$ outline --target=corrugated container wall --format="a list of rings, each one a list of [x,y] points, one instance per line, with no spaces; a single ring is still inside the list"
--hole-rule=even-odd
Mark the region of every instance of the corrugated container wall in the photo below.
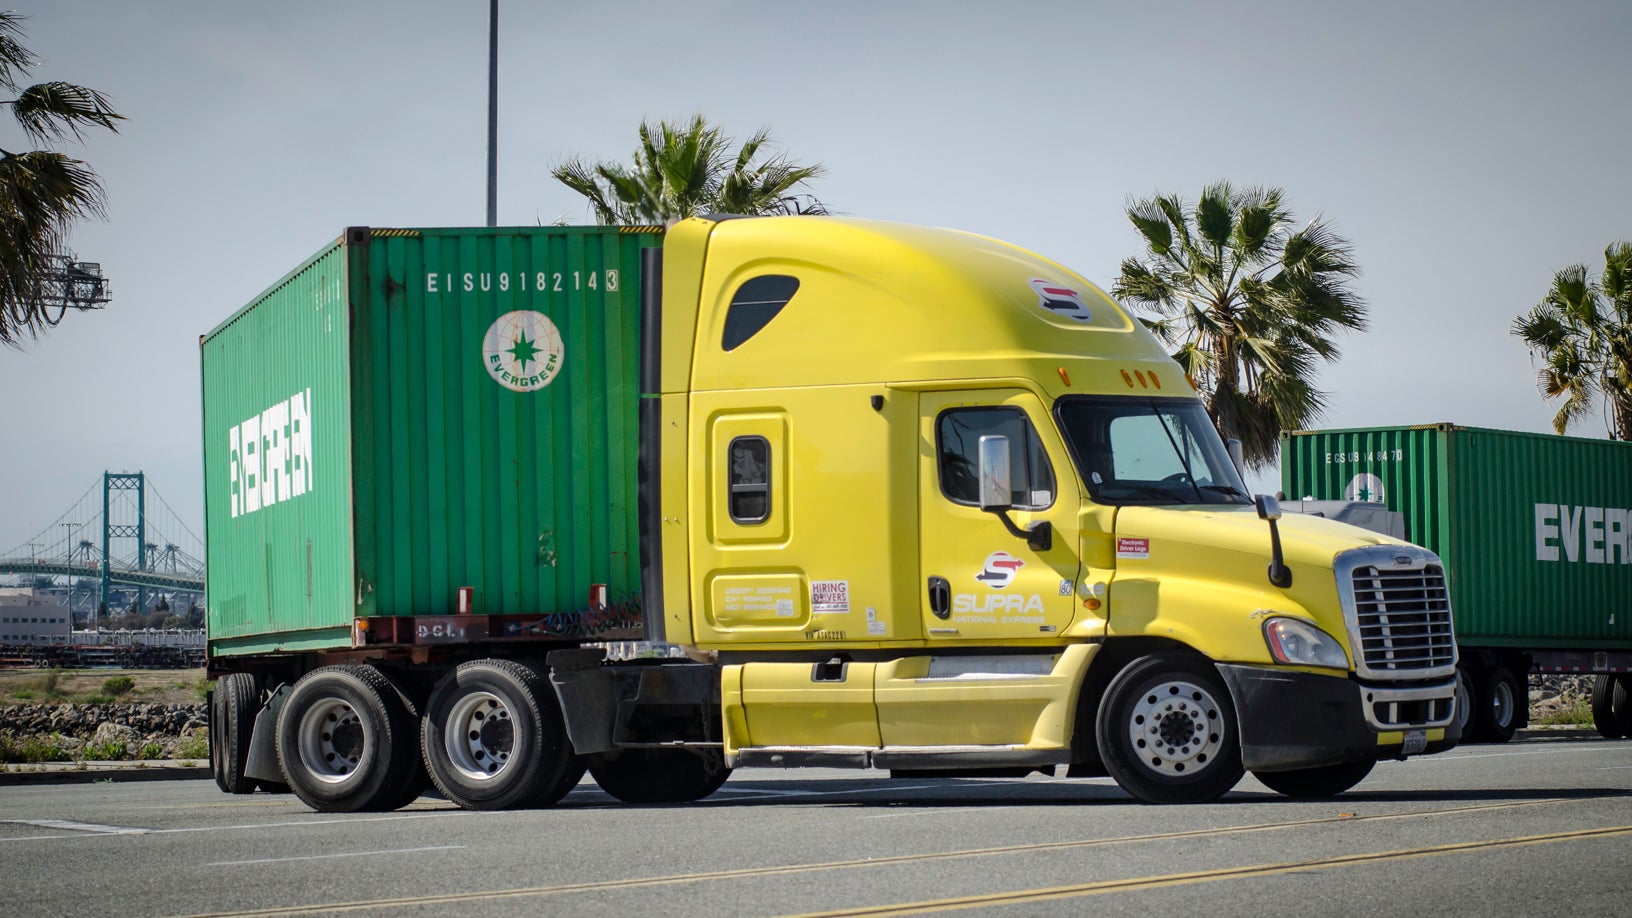
[[[1291,498],[1380,501],[1405,515],[1407,539],[1437,552],[1446,564],[1458,638],[1463,644],[1545,648],[1632,649],[1632,443],[1442,425],[1291,432],[1281,435],[1281,488]]]
[[[536,228],[514,229],[353,229],[202,340],[209,628],[215,653],[347,646],[355,617],[450,614],[460,587],[474,587],[478,613],[555,616],[562,635],[593,637],[567,620],[586,607],[590,584],[606,583],[614,603],[631,603],[638,588],[636,497],[640,250],[662,242],[657,228]]]

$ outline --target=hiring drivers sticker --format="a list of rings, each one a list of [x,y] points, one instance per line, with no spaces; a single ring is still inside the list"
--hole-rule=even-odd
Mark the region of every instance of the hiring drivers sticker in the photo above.
[[[1149,538],[1132,538],[1118,537],[1116,557],[1120,559],[1149,559]]]

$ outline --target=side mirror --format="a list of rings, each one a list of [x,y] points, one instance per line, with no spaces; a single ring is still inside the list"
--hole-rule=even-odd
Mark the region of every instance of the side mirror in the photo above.
[[[1275,497],[1268,495],[1258,495],[1253,498],[1258,518],[1270,521],[1277,521],[1283,517],[1279,502]]]
[[[1008,509],[1012,503],[1010,458],[1008,437],[998,435],[987,435],[979,438],[978,446],[979,468],[979,500],[981,509],[987,511]]]

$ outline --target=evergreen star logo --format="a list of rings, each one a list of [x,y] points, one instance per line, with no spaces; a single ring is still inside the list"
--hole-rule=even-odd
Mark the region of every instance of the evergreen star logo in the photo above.
[[[564,349],[560,334],[553,322],[541,312],[522,310],[508,313],[498,318],[487,330],[483,345],[483,363],[492,378],[510,390],[521,392],[534,391],[550,384],[559,371],[564,359]]]
[[[1349,501],[1385,503],[1384,485],[1379,477],[1371,473],[1361,473],[1354,476],[1345,489],[1345,499]]]

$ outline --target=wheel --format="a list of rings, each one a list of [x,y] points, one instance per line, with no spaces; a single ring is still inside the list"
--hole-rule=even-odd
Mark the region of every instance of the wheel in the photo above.
[[[1302,799],[1331,797],[1343,793],[1361,782],[1373,769],[1376,760],[1367,759],[1355,762],[1287,771],[1271,772],[1253,772],[1254,776],[1263,784],[1285,796]]]
[[[691,802],[705,798],[722,786],[730,775],[730,770],[724,766],[722,753],[712,749],[696,752],[679,749],[650,749],[636,748],[592,757],[588,769],[600,787],[610,795],[624,802],[639,804]]]
[[[442,678],[431,695],[422,718],[421,738],[424,757],[431,779],[448,800],[468,809],[493,810],[551,803],[563,796],[581,776],[553,691],[532,667],[508,660],[488,659],[466,662]]]
[[[1210,663],[1188,653],[1161,653],[1135,660],[1114,678],[1107,689],[1096,723],[1096,736],[1103,762],[1122,789],[1148,803],[1193,803],[1214,800],[1232,789],[1244,773],[1240,758],[1238,726],[1230,695]]]
[[[218,679],[210,700],[208,737],[211,764],[216,783],[222,790],[232,794],[250,794],[256,789],[257,781],[244,776],[253,728],[253,723],[259,707],[259,693],[254,677],[247,673],[232,673]]]
[[[311,808],[327,812],[392,809],[398,806],[402,787],[410,780],[418,758],[413,725],[391,684],[377,671],[367,666],[333,666],[315,670],[299,680],[285,702],[278,723],[277,746],[279,760],[290,789]]]
[[[1611,693],[1611,710],[1614,721],[1618,728],[1621,736],[1632,737],[1632,675],[1622,674],[1613,678],[1614,687]]]
[[[1474,679],[1464,667],[1458,667],[1455,694],[1455,720],[1460,732],[1460,742],[1476,742],[1478,726],[1474,714]]]
[[[1591,709],[1595,726],[1601,736],[1610,739],[1620,738],[1626,734],[1615,714],[1614,705],[1614,697],[1618,690],[1624,692],[1615,676],[1608,674],[1598,674],[1595,678],[1591,698]]]
[[[1520,694],[1515,676],[1504,666],[1498,665],[1482,673],[1478,684],[1477,729],[1481,736],[1491,742],[1504,743],[1511,739],[1521,722],[1519,714]]]

